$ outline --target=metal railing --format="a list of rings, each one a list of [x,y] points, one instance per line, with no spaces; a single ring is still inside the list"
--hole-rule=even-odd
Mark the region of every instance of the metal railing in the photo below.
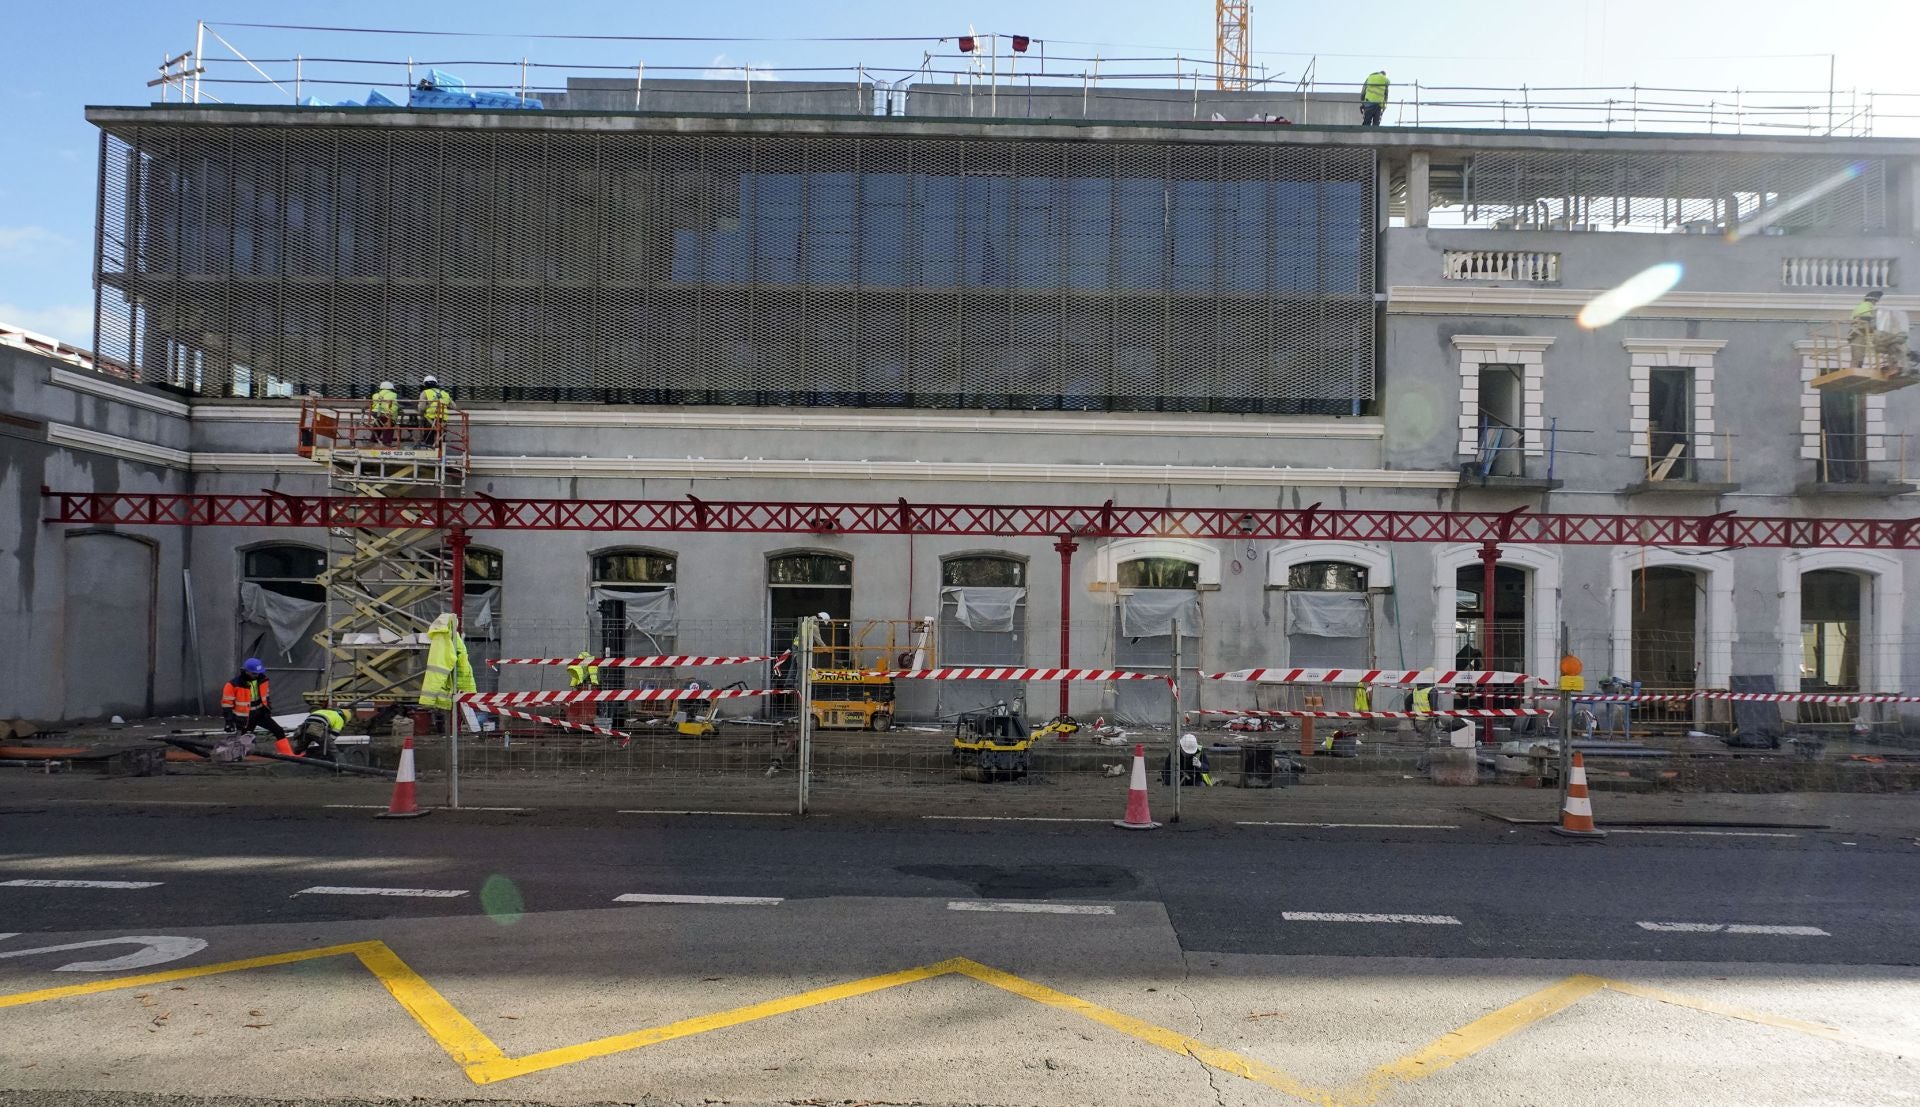
[[[1506,477],[1523,478],[1529,476],[1527,431],[1481,412],[1480,417],[1475,458],[1470,467],[1473,475],[1481,479]],[[1541,455],[1545,480],[1553,480],[1557,461],[1559,428],[1556,417],[1548,420],[1544,435],[1544,449]]]
[[[1556,252],[1500,250],[1445,250],[1443,254],[1443,278],[1447,280],[1468,281],[1484,280],[1489,281],[1543,282],[1559,280],[1560,253]]]
[[[1830,431],[1823,428],[1818,434],[1817,481],[1827,484],[1907,483],[1909,478],[1908,453],[1908,435],[1899,433]]]
[[[1668,482],[1676,483],[1710,481],[1734,483],[1733,469],[1734,453],[1732,433],[1723,431],[1705,432],[1690,430],[1673,430],[1649,426],[1638,433],[1640,452],[1644,465],[1644,481],[1649,484]]]
[[[1360,82],[1319,80],[1316,57],[1296,76],[1262,70],[1241,92],[1219,93],[1212,48],[1104,56],[1098,48],[984,30],[966,37],[967,50],[957,50],[958,36],[891,39],[857,48],[874,56],[816,65],[714,63],[712,44],[734,39],[541,35],[555,55],[449,59],[435,56],[446,48],[445,32],[199,23],[193,48],[168,57],[150,83],[164,100],[246,102],[257,93],[290,104],[371,88],[401,102],[425,72],[441,66],[460,71],[469,89],[535,97],[564,92],[566,75],[631,82],[635,109],[657,76],[735,84],[747,110],[897,114],[915,89],[964,90],[965,115],[1020,118],[1031,114],[1029,93],[1078,93],[1082,116],[1102,119],[1100,92],[1122,87],[1164,104],[1155,117],[1208,120],[1218,108],[1229,121],[1272,121],[1277,114],[1307,123],[1310,110],[1342,110],[1357,125]],[[1447,85],[1413,81],[1394,84],[1385,125],[1404,126],[1864,136],[1882,128],[1897,134],[1920,131],[1920,93],[1841,88],[1832,76],[1821,88],[1676,87],[1669,85]],[[835,82],[847,83],[844,100],[821,94]],[[637,57],[646,49],[683,51],[683,56]],[[308,48],[317,38],[331,47],[317,56]]]

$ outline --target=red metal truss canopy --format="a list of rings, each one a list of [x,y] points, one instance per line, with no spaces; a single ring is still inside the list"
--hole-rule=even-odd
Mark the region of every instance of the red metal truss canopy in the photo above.
[[[1920,549],[1920,519],[1795,518],[1782,516],[1579,514],[1324,509],[1316,504],[1303,508],[1155,507],[955,504],[706,501],[690,496],[680,500],[505,499],[482,495],[456,499],[339,497],[318,495],[69,493],[44,489],[49,522],[159,526],[485,530],[564,530],[610,532],[823,534],[1110,538],[1165,537],[1418,543],[1519,543],[1553,545]]]

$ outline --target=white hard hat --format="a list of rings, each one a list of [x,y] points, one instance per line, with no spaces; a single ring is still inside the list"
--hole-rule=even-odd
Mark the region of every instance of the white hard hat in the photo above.
[[[831,617],[829,613],[825,612],[819,612],[816,617],[819,620],[825,622],[831,622]]]
[[[383,380],[378,387],[382,390],[392,390],[396,387],[393,382],[389,380]]]
[[[1198,742],[1195,734],[1189,733],[1181,736],[1178,743],[1183,754],[1192,755],[1198,752]]]
[[[423,377],[423,384],[433,385],[438,383],[437,377],[431,374],[429,374]]]

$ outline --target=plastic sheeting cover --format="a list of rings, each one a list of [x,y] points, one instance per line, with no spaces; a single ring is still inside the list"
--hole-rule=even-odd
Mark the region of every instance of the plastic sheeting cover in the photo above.
[[[1368,599],[1364,593],[1307,591],[1289,591],[1287,598],[1288,633],[1331,638],[1364,638],[1369,634]]]
[[[1121,634],[1128,638],[1170,635],[1176,621],[1184,637],[1198,634],[1201,624],[1200,595],[1196,592],[1184,589],[1141,589],[1120,597],[1120,614]]]
[[[624,604],[624,622],[629,629],[650,633],[665,633],[675,630],[673,590],[669,588],[660,588],[648,591],[634,591],[613,587],[592,587],[591,597],[596,613],[601,603],[616,600]]]
[[[323,607],[322,603],[282,595],[253,582],[242,582],[239,586],[239,615],[242,623],[268,627],[276,646],[289,660]]]
[[[955,600],[955,620],[971,631],[1009,632],[1015,629],[1015,614],[1027,591],[1021,587],[983,586],[942,588],[942,596]]]

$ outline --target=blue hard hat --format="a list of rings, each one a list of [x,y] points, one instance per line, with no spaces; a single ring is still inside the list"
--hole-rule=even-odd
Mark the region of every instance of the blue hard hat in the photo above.
[[[248,658],[243,664],[243,670],[247,673],[257,675],[263,675],[266,671],[266,666],[259,658]]]

